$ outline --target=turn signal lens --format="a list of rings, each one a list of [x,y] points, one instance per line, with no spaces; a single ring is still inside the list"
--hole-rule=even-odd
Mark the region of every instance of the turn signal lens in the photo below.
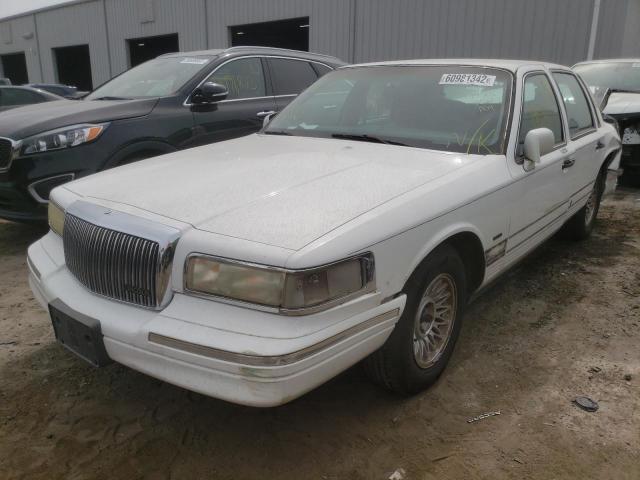
[[[327,267],[323,269],[297,273],[293,272],[287,275],[283,307],[287,309],[296,309],[314,306],[340,298],[361,290],[365,285],[366,281],[363,274],[362,259],[358,258],[344,261]]]

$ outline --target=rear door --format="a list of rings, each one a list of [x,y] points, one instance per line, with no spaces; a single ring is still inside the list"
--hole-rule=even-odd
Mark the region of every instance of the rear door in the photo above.
[[[212,105],[198,106],[191,106],[194,124],[194,128],[191,146],[206,144],[234,138],[257,132],[262,126],[263,118],[266,112],[271,112],[275,110],[275,101],[266,81],[265,64],[263,59],[257,56],[234,58],[217,67],[205,81],[221,84],[227,87],[229,94],[226,99]]]
[[[603,139],[604,135],[598,131],[598,121],[592,104],[577,77],[568,71],[554,71],[552,75],[558,87],[566,114],[570,142],[573,152],[572,157],[566,162],[563,171],[563,180],[566,188],[571,195],[571,203],[582,205],[590,193],[599,170],[601,161],[601,152],[604,148]]]
[[[279,112],[292,100],[300,93],[317,80],[319,75],[310,62],[306,60],[290,58],[272,57],[268,57],[268,62],[272,84],[275,96],[276,106],[276,110]]]
[[[561,107],[550,78],[544,70],[532,70],[524,75],[521,93],[521,110],[514,163],[510,168],[515,178],[514,203],[511,216],[510,235],[507,246],[507,253],[513,252],[517,257],[534,247],[565,220],[568,209],[570,193],[565,187],[563,175],[563,164],[573,153],[569,144]],[[540,163],[532,165],[525,161],[523,155],[524,139],[529,131],[538,128],[548,128],[553,132],[555,141],[554,149],[542,157]]]

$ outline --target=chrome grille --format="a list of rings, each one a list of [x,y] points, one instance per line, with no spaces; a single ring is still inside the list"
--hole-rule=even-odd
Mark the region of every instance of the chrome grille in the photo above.
[[[160,306],[165,286],[159,276],[163,267],[161,261],[162,253],[158,242],[96,225],[66,212],[63,238],[65,259],[68,268],[82,284],[95,293],[121,301],[153,308]]]
[[[13,152],[13,144],[10,139],[0,138],[0,170],[4,170],[9,168],[12,160]]]

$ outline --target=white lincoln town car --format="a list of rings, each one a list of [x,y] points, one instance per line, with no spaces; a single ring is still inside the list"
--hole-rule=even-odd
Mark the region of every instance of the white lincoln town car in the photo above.
[[[609,171],[617,171],[621,144],[618,132],[601,117],[581,79],[567,67],[533,62],[478,60],[418,60],[348,66],[325,75],[264,126],[259,134],[151,159],[83,178],[54,189],[49,206],[50,232],[28,249],[30,284],[39,302],[49,311],[58,342],[97,367],[114,361],[168,382],[224,400],[254,406],[272,406],[291,401],[360,361],[374,381],[403,395],[418,392],[437,380],[451,357],[469,298],[561,228],[574,239],[585,239],[592,230]]]

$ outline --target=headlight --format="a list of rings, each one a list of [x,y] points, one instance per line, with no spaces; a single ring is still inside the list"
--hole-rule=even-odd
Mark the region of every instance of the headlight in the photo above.
[[[294,314],[308,313],[330,307],[359,293],[364,293],[372,290],[374,286],[374,270],[373,255],[365,254],[321,267],[299,271],[265,267],[202,255],[193,255],[188,258],[185,273],[185,289],[189,291],[277,308],[284,313]]]
[[[64,226],[65,218],[65,214],[64,210],[52,201],[49,201],[48,206],[48,222],[51,229],[56,233],[61,236],[63,235]]]
[[[36,135],[23,140],[20,152],[21,156],[73,147],[94,141],[101,135],[107,126],[107,124],[96,124],[94,125],[80,125],[54,130]]]

